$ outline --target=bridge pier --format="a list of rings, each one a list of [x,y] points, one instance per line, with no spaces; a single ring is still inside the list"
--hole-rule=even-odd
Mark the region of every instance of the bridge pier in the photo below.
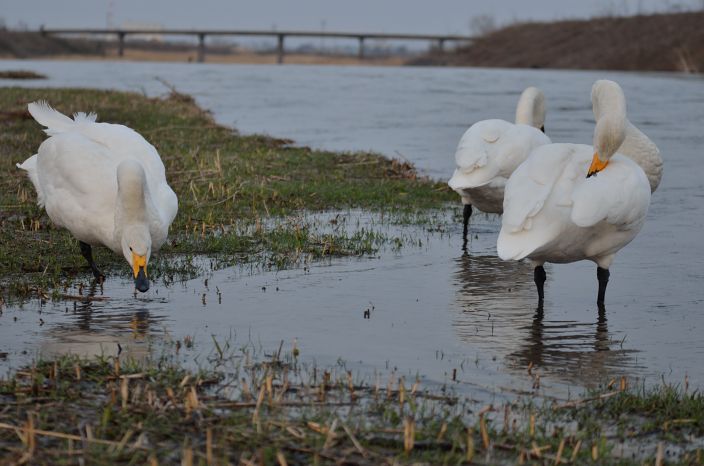
[[[205,36],[207,36],[203,33],[199,33],[198,36],[198,48],[197,59],[198,63],[203,63],[205,60],[205,52],[206,54],[205,45]]]
[[[117,31],[118,41],[118,56],[123,58],[124,54],[125,36],[125,32],[121,31]]]
[[[437,40],[437,48],[440,53],[444,52],[444,47],[445,39],[441,38]]]
[[[359,43],[358,54],[358,59],[363,61],[364,57],[364,46],[365,36],[359,36],[358,39]]]
[[[282,34],[278,34],[277,36],[278,40],[277,51],[277,64],[283,64],[284,60],[284,40],[285,36]]]

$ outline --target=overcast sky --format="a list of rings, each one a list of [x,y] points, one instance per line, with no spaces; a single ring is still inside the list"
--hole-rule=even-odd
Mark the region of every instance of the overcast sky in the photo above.
[[[629,14],[695,7],[702,8],[704,0],[409,0],[0,0],[0,16],[10,28],[22,24],[34,29],[43,24],[48,27],[105,27],[110,19],[113,26],[136,24],[181,28],[211,28],[288,29],[369,32],[448,33],[470,34],[470,21],[473,16],[490,15],[500,24],[521,20],[546,20],[571,17],[585,17],[609,13],[616,14]]]

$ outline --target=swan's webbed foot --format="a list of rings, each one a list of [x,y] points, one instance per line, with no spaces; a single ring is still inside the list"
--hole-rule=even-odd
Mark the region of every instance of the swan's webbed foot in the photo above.
[[[535,267],[534,272],[534,280],[537,288],[539,300],[538,305],[540,310],[542,309],[544,300],[544,284],[546,280],[546,273],[544,267],[541,265]]]
[[[471,216],[472,212],[472,208],[471,204],[465,204],[463,212],[463,244],[462,249],[466,251],[468,239],[468,230],[469,220]]]
[[[79,241],[81,253],[86,260],[89,264],[91,268],[93,274],[96,281],[100,283],[104,282],[105,276],[98,268],[93,258],[92,252],[92,248],[89,244]]]
[[[597,276],[599,285],[598,294],[597,304],[600,305],[600,309],[604,305],[605,295],[606,288],[609,280],[610,274],[609,270],[597,266]]]

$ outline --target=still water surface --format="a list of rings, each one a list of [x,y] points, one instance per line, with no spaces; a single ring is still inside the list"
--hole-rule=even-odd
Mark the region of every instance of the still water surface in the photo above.
[[[46,81],[1,83],[5,85],[115,88],[158,95],[167,91],[155,77],[162,77],[212,111],[218,121],[247,133],[256,132],[294,139],[299,144],[335,150],[372,150],[411,160],[427,175],[445,179],[452,173],[454,148],[461,134],[473,121],[496,117],[512,120],[517,95],[528,85],[540,86],[547,96],[547,133],[556,142],[591,143],[593,128],[589,94],[594,79],[616,79],[626,91],[630,120],[659,145],[666,164],[663,182],[653,197],[648,221],[639,236],[618,255],[612,267],[605,314],[597,312],[595,266],[588,263],[549,266],[545,310],[538,313],[531,269],[527,264],[505,263],[496,258],[495,243],[501,219],[483,216],[474,217],[469,255],[461,253],[461,224],[443,233],[410,232],[422,238],[422,246],[384,251],[374,258],[332,260],[303,269],[255,273],[238,267],[212,273],[206,286],[203,278],[168,287],[154,286],[146,297],[133,298],[129,282],[111,277],[102,292],[111,300],[87,304],[31,302],[2,310],[0,326],[0,372],[16,367],[35,355],[67,352],[116,354],[118,343],[134,355],[146,354],[155,341],[195,336],[193,356],[211,351],[212,336],[276,349],[282,339],[289,349],[296,338],[304,359],[332,365],[340,358],[362,375],[396,369],[401,373],[421,376],[429,383],[449,382],[478,394],[508,388],[530,390],[533,382],[525,370],[531,361],[539,369],[542,393],[562,395],[604,379],[622,375],[679,382],[687,375],[692,385],[704,386],[704,138],[704,79],[679,75],[529,70],[208,65],[94,62],[4,61],[0,69],[28,68],[49,75]],[[393,234],[405,234],[398,227],[380,226]],[[363,310],[373,306],[371,319],[363,319]],[[456,369],[458,382],[451,382],[452,369]],[[364,214],[352,212],[350,221]]]

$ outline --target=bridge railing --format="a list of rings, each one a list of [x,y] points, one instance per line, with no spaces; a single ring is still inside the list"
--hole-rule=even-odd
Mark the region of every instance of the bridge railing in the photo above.
[[[204,62],[206,54],[206,36],[249,36],[272,37],[277,39],[277,62],[280,64],[284,62],[286,37],[334,38],[345,39],[356,39],[358,43],[358,58],[362,60],[365,56],[365,40],[386,40],[429,41],[442,51],[446,42],[465,43],[471,42],[474,38],[470,36],[456,35],[399,34],[387,33],[370,33],[297,31],[293,30],[285,31],[231,30],[143,29],[58,29],[41,27],[40,32],[44,35],[113,35],[118,39],[118,56],[124,56],[126,35],[155,35],[194,36],[198,38],[197,53],[197,62]]]

